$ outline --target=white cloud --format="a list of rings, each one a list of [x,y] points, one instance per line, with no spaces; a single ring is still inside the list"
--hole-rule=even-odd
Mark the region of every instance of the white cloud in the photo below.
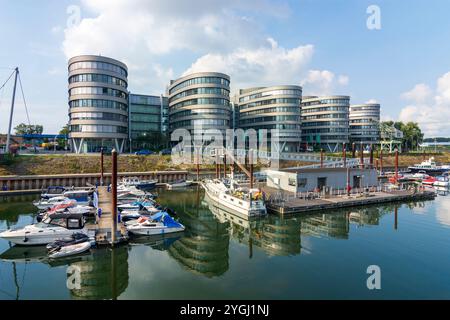
[[[99,54],[112,57],[125,62],[129,68],[130,89],[154,94],[163,92],[170,79],[177,78],[182,70],[186,73],[200,70],[221,71],[233,77],[231,83],[233,88],[261,85],[284,84],[300,84],[307,75],[307,65],[313,57],[314,46],[310,44],[301,45],[291,48],[285,48],[267,35],[261,23],[262,19],[282,19],[290,15],[291,11],[287,2],[265,0],[231,1],[211,0],[197,0],[194,5],[188,1],[162,0],[82,0],[82,15],[90,18],[83,18],[80,23],[64,30],[63,50],[67,58],[81,54]],[[336,86],[346,86],[349,78],[343,74],[329,84],[318,81],[313,83],[305,82],[313,91],[315,86],[323,87],[330,91]],[[189,68],[185,68],[186,60],[193,56],[195,60]],[[89,11],[89,15],[83,11]]]
[[[255,49],[250,49],[240,48],[227,54],[206,54],[198,59],[182,74],[185,75],[195,72],[209,71],[213,70],[231,75],[231,84],[234,89],[252,86],[282,84],[300,84],[301,76],[312,57],[315,48],[311,45],[300,46],[290,49],[280,47],[274,39],[268,38],[266,44]]]
[[[425,84],[421,83],[423,84],[418,84],[411,90],[402,94],[401,97],[406,100],[413,101],[418,103],[422,103],[426,101],[432,94],[432,89],[431,91],[430,87]]]
[[[56,35],[62,32],[63,30],[63,28],[62,27],[58,25],[59,26],[56,26],[52,27],[50,31],[51,31],[52,34]]]
[[[410,103],[401,110],[399,117],[401,121],[411,121],[418,122],[421,128],[424,132],[426,136],[450,136],[450,129],[448,126],[448,119],[450,119],[450,71],[440,77],[437,81],[436,89],[434,90],[425,84],[419,84],[409,91],[402,94],[401,97],[404,99],[410,100]]]
[[[372,99],[367,100],[365,103],[368,104],[376,104],[379,102],[377,100],[372,98]]]
[[[305,78],[301,81],[301,85],[304,86],[304,90],[303,90],[306,95],[324,95],[335,94],[335,91],[347,85],[349,81],[348,76],[340,75],[339,74],[337,82],[336,80],[336,76],[333,72],[326,70],[310,70]]]

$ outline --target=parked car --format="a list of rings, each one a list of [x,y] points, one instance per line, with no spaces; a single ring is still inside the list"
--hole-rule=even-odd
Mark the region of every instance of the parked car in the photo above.
[[[135,155],[150,155],[154,154],[154,152],[150,150],[146,149],[142,149],[142,150],[137,151],[136,150]]]
[[[170,149],[164,149],[160,151],[160,155],[170,155],[172,154],[172,150]]]

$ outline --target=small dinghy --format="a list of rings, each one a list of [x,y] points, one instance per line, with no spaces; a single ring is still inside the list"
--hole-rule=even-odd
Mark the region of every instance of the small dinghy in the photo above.
[[[53,251],[49,252],[49,258],[53,259],[65,257],[79,254],[83,253],[87,251],[91,248],[91,243],[87,241],[88,242],[84,242],[65,246],[58,248],[60,249],[56,249]]]
[[[58,240],[48,244],[46,247],[50,258],[58,258],[65,257],[78,254],[85,252],[91,248],[91,243],[89,238],[86,234],[80,233],[74,233],[72,237],[68,239]]]

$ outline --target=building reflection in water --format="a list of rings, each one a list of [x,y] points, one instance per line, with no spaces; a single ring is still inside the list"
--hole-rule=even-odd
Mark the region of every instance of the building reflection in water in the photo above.
[[[229,223],[222,223],[215,219],[207,207],[201,203],[200,194],[200,190],[196,188],[191,192],[181,192],[174,197],[163,201],[176,211],[181,223],[185,225],[186,229],[183,237],[173,243],[168,250],[169,254],[184,267],[190,271],[196,273],[209,277],[219,276],[225,273],[229,267],[229,259],[228,250],[230,237],[228,231]]]
[[[83,257],[81,261],[70,263],[67,272],[67,286],[73,299],[117,299],[125,290],[128,286],[129,277],[128,268],[128,246],[120,246],[115,248],[99,249],[92,250],[92,253]]]

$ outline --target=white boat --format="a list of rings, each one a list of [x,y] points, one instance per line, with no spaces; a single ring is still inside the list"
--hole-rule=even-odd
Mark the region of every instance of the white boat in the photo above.
[[[12,230],[11,229],[0,233],[0,238],[19,245],[45,245],[57,240],[63,240],[71,238],[74,233],[83,233],[88,234],[84,224],[85,221],[83,215],[79,214],[53,214],[42,221],[38,223],[26,226],[23,228]]]
[[[144,190],[155,188],[158,181],[159,180],[141,180],[137,177],[126,177],[121,180],[121,185],[123,185],[126,187],[133,186],[139,189],[146,189]]]
[[[46,199],[52,198],[58,196],[62,196],[65,191],[68,191],[68,189],[64,187],[60,186],[51,186],[41,193],[41,198]]]
[[[49,255],[49,258],[53,259],[65,257],[79,254],[83,253],[87,251],[91,248],[91,243],[88,241],[84,242],[60,247],[56,250],[52,251]]]
[[[448,187],[450,185],[449,178],[448,176],[439,176],[435,178],[437,179],[436,180],[433,184],[433,186],[440,187]]]
[[[117,188],[118,198],[126,196],[142,197],[147,195],[148,194],[144,191],[139,189],[134,186],[117,185],[119,186]]]
[[[160,217],[156,220],[149,218],[145,217],[141,217],[138,219],[128,223],[126,225],[127,230],[132,234],[137,235],[156,235],[172,233],[181,232],[185,230],[184,225],[174,220],[166,213],[162,213]]]
[[[44,209],[49,209],[53,207],[58,205],[70,203],[70,202],[75,201],[63,196],[57,196],[47,199],[42,199],[38,201],[34,201],[33,204],[35,206],[39,209],[43,210]]]
[[[408,169],[412,172],[425,172],[428,174],[441,174],[447,171],[449,171],[450,167],[449,165],[437,165],[435,161],[434,157],[432,157],[427,160],[426,160],[419,164],[415,164],[414,166],[409,166]]]
[[[192,185],[193,181],[187,180],[181,180],[177,181],[170,183],[167,184],[167,189],[170,190],[180,188],[184,188],[189,186]]]
[[[237,186],[232,178],[227,186],[224,181],[217,179],[212,180],[207,180],[201,184],[205,190],[206,194],[213,202],[216,206],[244,218],[255,216],[260,216],[268,214],[264,203],[262,193],[259,189],[250,189]]]

